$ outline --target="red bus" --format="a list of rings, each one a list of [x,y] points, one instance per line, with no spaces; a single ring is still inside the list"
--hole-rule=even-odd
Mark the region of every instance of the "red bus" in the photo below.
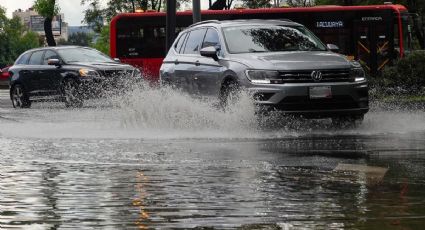
[[[409,15],[407,9],[401,5],[387,5],[351,6],[325,6],[290,8],[246,9],[224,10],[212,10],[202,11],[202,20],[263,19],[289,19],[304,25],[316,34],[324,43],[338,45],[341,53],[361,62],[371,75],[375,75],[387,65],[392,63],[395,59],[403,57],[409,49],[410,37]],[[162,12],[147,12],[145,13],[128,13],[120,14],[112,19],[110,30],[110,54],[112,58],[118,58],[123,62],[139,67],[149,80],[158,81],[159,69],[166,54],[165,35],[166,14]],[[186,27],[192,24],[192,11],[177,12],[176,27],[177,33]]]

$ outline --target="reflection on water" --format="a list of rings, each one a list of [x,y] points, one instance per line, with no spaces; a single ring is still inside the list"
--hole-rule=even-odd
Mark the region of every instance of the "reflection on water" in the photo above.
[[[179,141],[109,140],[104,141],[76,139],[48,140],[36,139],[24,140],[2,138],[0,144],[2,148],[16,142],[19,151],[3,152],[0,170],[0,224],[6,229],[19,226],[28,226],[46,228],[151,228],[155,227],[168,228],[216,227],[221,228],[245,227],[255,229],[264,226],[275,228],[294,227],[335,229],[344,228],[370,228],[383,226],[387,229],[397,229],[401,227],[416,229],[423,220],[425,214],[423,189],[425,184],[423,145],[400,150],[396,157],[393,152],[375,150],[368,154],[363,154],[364,150],[376,148],[368,137],[337,137],[324,142],[314,137],[300,137],[298,145],[293,146],[295,139],[222,141],[183,140]],[[389,169],[379,183],[370,184],[362,170],[334,171],[341,163],[353,165],[372,165]],[[335,146],[351,146],[350,152],[360,154],[349,156]],[[387,145],[397,138],[378,136],[374,140],[388,140]],[[315,141],[323,142],[316,146]]]
[[[292,120],[266,129],[258,128],[248,100],[243,100],[232,109],[225,112],[212,108],[206,103],[194,100],[173,91],[148,90],[109,101],[104,105],[89,104],[83,109],[69,110],[57,104],[39,104],[28,110],[1,109],[0,130],[0,228],[53,229],[66,229],[188,228],[203,227],[257,229],[420,229],[425,219],[425,154],[425,118],[420,111],[373,111],[367,115],[364,124],[355,129],[342,130],[331,127],[329,121],[312,121]],[[371,179],[370,170],[380,170],[384,173]]]

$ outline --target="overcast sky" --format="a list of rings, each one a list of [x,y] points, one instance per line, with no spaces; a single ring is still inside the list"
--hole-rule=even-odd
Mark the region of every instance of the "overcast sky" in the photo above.
[[[71,26],[78,26],[82,24],[81,22],[83,19],[84,10],[89,6],[87,5],[81,5],[81,0],[58,0],[58,4],[60,8],[61,13],[64,13],[65,21]],[[5,7],[7,11],[7,16],[11,18],[14,10],[20,9],[25,10],[29,8],[34,4],[34,0],[0,0],[0,6]],[[202,6],[203,8],[208,7],[208,1],[204,0],[201,0]],[[107,2],[107,0],[100,0],[103,2]]]

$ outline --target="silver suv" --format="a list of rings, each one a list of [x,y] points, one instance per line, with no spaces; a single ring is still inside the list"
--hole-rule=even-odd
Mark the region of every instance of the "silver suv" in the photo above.
[[[326,46],[311,32],[300,24],[285,20],[236,20],[232,21],[206,21],[195,24],[180,33],[166,57],[160,69],[161,84],[170,84],[195,96],[208,97],[218,99],[222,105],[226,105],[228,99],[241,88],[251,91],[258,106],[266,110],[278,110],[288,114],[298,114],[308,118],[316,118],[329,117],[336,121],[344,121],[357,122],[363,120],[364,114],[368,112],[368,85],[363,68],[356,62],[348,60],[345,56],[333,52],[337,47],[331,44]]]

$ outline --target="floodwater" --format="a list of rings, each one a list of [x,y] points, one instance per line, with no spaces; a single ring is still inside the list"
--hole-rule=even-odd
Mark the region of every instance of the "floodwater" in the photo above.
[[[423,109],[405,110],[375,108],[367,115],[363,124],[356,128],[338,129],[331,126],[329,121],[271,118],[266,126],[259,126],[247,96],[226,112],[217,110],[208,103],[195,100],[172,90],[148,90],[132,92],[127,96],[89,102],[81,109],[67,109],[60,103],[37,103],[30,109],[16,110],[4,102],[0,107],[0,229],[140,229],[163,228],[320,229],[422,229],[425,222],[425,118]]]

